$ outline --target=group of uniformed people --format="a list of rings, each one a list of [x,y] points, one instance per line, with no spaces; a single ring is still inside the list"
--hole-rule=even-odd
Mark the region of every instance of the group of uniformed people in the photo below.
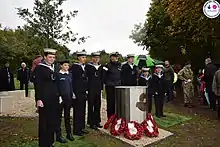
[[[101,105],[101,96],[103,88],[103,85],[105,85],[107,104],[107,114],[108,118],[115,113],[115,86],[123,85],[126,86],[149,86],[148,91],[149,99],[155,96],[156,116],[159,117],[163,117],[163,102],[165,91],[162,69],[164,68],[160,65],[157,65],[155,73],[151,76],[149,73],[150,69],[145,67],[143,68],[141,73],[139,72],[138,67],[133,64],[134,59],[134,55],[128,55],[126,63],[122,65],[118,60],[119,54],[116,52],[110,54],[110,62],[105,65],[100,65],[100,53],[96,52],[91,54],[92,58],[90,62],[86,63],[86,52],[78,52],[77,55],[78,62],[74,63],[69,69],[69,61],[67,60],[60,61],[61,68],[59,72],[54,69],[54,65],[56,50],[52,49],[44,49],[44,59],[36,67],[33,72],[34,81],[36,96],[36,104],[39,114],[39,147],[53,147],[54,140],[54,136],[56,133],[56,140],[62,143],[68,142],[61,136],[61,126],[62,110],[64,110],[64,114],[66,133],[67,133],[66,138],[72,142],[74,139],[71,132],[70,117],[70,109],[73,108],[73,134],[76,135],[81,136],[89,132],[85,129],[85,120],[86,102],[88,99],[88,115],[87,122],[90,128],[97,130],[98,128],[102,128],[101,123],[100,109]],[[150,109],[147,111],[151,112],[151,105]]]

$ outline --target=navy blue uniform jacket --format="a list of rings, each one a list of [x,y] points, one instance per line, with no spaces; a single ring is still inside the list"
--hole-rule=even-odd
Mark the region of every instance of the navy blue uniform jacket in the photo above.
[[[73,96],[72,81],[72,74],[70,73],[65,73],[59,72],[57,77],[57,81],[59,94],[65,102],[65,100],[71,100]]]

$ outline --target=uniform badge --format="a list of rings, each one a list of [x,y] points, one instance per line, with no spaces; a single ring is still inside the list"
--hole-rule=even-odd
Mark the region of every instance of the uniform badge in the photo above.
[[[55,80],[55,75],[53,74],[51,74],[51,79],[54,80]]]
[[[98,75],[96,71],[95,73],[95,77],[98,77]]]

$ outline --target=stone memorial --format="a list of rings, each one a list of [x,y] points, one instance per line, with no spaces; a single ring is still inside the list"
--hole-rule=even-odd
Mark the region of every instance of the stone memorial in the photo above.
[[[116,115],[125,119],[128,121],[137,121],[138,123],[142,123],[145,119],[146,118],[146,114],[147,104],[146,105],[147,99],[147,93],[146,95],[147,90],[147,86],[116,86]]]

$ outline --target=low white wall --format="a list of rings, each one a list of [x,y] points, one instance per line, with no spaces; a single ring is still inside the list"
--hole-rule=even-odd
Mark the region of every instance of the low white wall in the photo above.
[[[25,97],[25,91],[23,90],[16,90],[14,91],[10,91],[0,92],[0,113],[5,113],[10,112],[14,109],[15,103],[17,103],[20,101],[18,100]],[[29,90],[29,93],[27,98],[34,97],[34,90]]]

